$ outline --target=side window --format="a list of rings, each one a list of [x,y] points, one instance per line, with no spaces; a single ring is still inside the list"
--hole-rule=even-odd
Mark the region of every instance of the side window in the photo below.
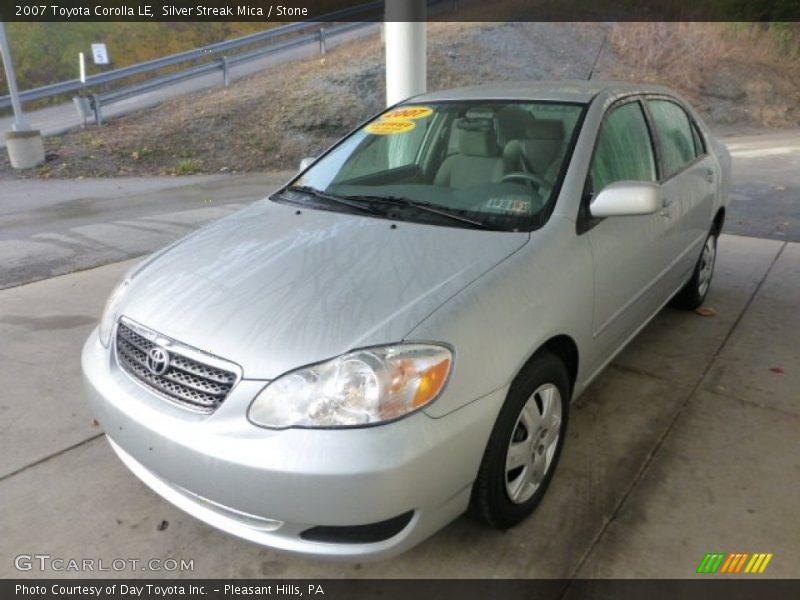
[[[630,102],[613,109],[605,119],[601,127],[597,144],[590,168],[591,190],[595,193],[600,192],[603,188],[612,183],[625,180],[642,181],[657,181],[656,166],[651,138],[640,102]]]
[[[684,110],[674,102],[666,100],[649,100],[648,104],[661,145],[666,178],[680,170],[698,156],[695,135],[690,119]]]

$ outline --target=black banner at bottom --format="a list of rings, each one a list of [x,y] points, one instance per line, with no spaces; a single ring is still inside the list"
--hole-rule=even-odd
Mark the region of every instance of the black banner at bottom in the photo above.
[[[718,598],[729,600],[763,600],[800,598],[800,579],[781,580],[720,578],[684,580],[647,580],[641,579],[619,580],[530,580],[486,579],[440,580],[387,579],[379,580],[195,580],[103,580],[0,580],[0,599],[29,598],[63,600],[95,598],[134,598],[144,600],[232,600],[258,598],[289,600],[299,598],[358,600],[478,600],[498,598],[504,600],[633,600],[688,600]]]

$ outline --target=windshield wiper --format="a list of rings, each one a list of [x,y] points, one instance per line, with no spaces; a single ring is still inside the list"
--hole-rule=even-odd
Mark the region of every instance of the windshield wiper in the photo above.
[[[357,201],[357,199],[350,199],[330,194],[309,186],[291,186],[285,189],[289,191],[304,194],[320,199],[332,202],[372,214],[377,214],[376,210],[369,206]]]
[[[341,198],[357,201],[368,201],[418,209],[419,210],[445,217],[449,219],[469,224],[476,228],[487,229],[494,229],[483,222],[463,216],[455,212],[436,207],[431,203],[416,201],[404,197],[392,196],[370,195],[356,195],[352,196],[344,196]]]

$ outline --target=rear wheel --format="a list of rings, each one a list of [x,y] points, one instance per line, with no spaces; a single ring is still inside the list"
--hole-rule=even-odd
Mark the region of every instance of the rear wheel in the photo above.
[[[511,388],[491,434],[472,493],[470,512],[472,516],[495,528],[506,529],[519,523],[529,515],[540,502],[550,482],[561,452],[568,416],[570,385],[567,371],[561,360],[549,352],[541,352],[517,378]]]
[[[707,237],[701,253],[690,280],[673,299],[672,305],[679,309],[693,310],[699,307],[704,301],[709,290],[715,264],[717,244],[717,233],[713,230]]]

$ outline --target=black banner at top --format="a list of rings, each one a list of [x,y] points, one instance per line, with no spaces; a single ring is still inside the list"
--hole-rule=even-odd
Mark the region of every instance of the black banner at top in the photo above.
[[[150,21],[186,22],[219,21],[244,22],[341,21],[360,21],[385,19],[398,20],[418,20],[421,13],[429,21],[722,21],[800,21],[800,0],[718,0],[702,2],[695,0],[495,0],[490,3],[485,0],[427,0],[427,11],[414,10],[415,1],[421,6],[424,0],[389,0],[384,1],[345,0],[189,0],[0,0],[0,20],[9,22]]]

